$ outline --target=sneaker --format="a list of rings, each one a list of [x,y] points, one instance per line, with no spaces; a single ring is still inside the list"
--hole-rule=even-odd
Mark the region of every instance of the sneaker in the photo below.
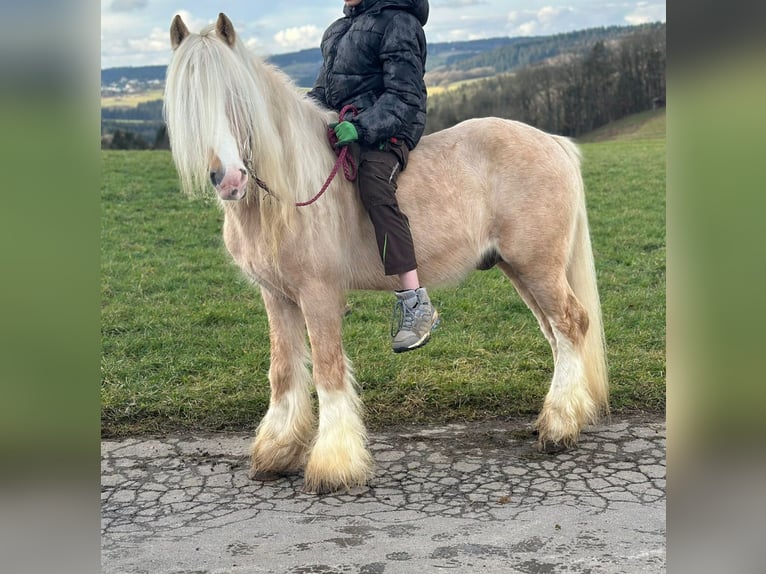
[[[424,287],[416,290],[409,290],[395,293],[397,298],[394,310],[394,320],[392,324],[392,347],[394,352],[399,353],[416,349],[423,346],[429,341],[431,332],[439,322],[438,313],[432,305]]]

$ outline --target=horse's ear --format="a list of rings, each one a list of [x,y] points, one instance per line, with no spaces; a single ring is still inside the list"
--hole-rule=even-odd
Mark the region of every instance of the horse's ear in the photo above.
[[[220,13],[216,24],[216,35],[220,38],[230,47],[234,46],[236,38],[236,34],[232,23],[228,17],[223,13]]]
[[[173,20],[170,29],[170,33],[171,45],[173,50],[177,49],[180,44],[190,33],[183,21],[180,15],[176,15]]]

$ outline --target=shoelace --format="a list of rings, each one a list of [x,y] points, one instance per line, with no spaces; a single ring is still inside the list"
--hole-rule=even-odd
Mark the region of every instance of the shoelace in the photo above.
[[[394,337],[403,327],[411,330],[413,329],[416,317],[415,310],[407,306],[402,299],[398,299],[395,303],[392,317],[391,328],[391,336]]]

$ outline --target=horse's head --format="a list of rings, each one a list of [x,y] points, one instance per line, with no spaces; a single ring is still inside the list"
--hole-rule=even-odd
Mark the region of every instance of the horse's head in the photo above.
[[[190,33],[180,15],[176,15],[169,29],[173,56],[168,69],[165,96],[165,114],[173,155],[184,189],[189,193],[202,189],[209,180],[222,200],[241,200],[247,193],[249,179],[248,164],[250,160],[254,119],[248,109],[252,104],[252,82],[233,25],[227,16],[221,12],[214,27],[209,26],[198,35]]]

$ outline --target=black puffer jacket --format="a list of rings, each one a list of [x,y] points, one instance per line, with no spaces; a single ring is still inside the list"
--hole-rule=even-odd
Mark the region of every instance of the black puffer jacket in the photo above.
[[[321,46],[324,61],[315,84],[309,95],[326,106],[339,111],[344,105],[353,104],[360,112],[353,121],[362,143],[373,146],[392,137],[404,140],[411,150],[417,144],[424,130],[426,115],[426,90],[423,77],[426,59],[426,43],[423,29],[428,17],[429,9],[428,0],[364,0],[357,6],[344,8],[345,17],[334,22],[325,32]]]

